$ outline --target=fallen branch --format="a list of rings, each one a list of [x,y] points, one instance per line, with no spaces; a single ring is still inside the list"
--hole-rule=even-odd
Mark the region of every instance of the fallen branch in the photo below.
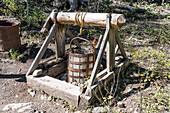
[[[17,57],[18,62],[19,61],[26,55],[30,55],[30,53],[34,45],[34,43],[31,43],[26,51],[22,54]]]
[[[64,61],[66,59],[64,58],[57,58],[56,60],[56,57],[53,57],[51,58],[46,61],[44,61],[44,62],[39,64],[38,67],[38,68],[45,69],[46,69],[54,65]]]
[[[160,35],[162,30],[163,29],[165,24],[164,24],[160,30],[160,31],[156,39],[155,43],[155,47],[156,49],[156,45]]]
[[[135,11],[139,13],[143,13],[148,11],[148,10],[135,7],[126,5],[119,4],[115,3],[117,4],[113,4],[114,6],[119,8],[126,9],[133,11]],[[163,16],[167,16],[169,13],[168,14],[154,11],[150,11],[150,13],[156,15],[154,14],[159,14]]]

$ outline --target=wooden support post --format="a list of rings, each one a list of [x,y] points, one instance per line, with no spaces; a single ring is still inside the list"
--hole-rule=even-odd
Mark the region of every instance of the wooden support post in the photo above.
[[[45,40],[45,41],[39,51],[33,62],[30,67],[26,75],[27,76],[35,70],[38,65],[38,64],[40,61],[48,46],[48,45],[50,42],[55,33],[56,28],[56,24],[55,23],[52,27],[48,36]]]
[[[56,58],[63,57],[65,54],[65,38],[66,40],[65,35],[65,29],[64,25],[61,25],[56,23],[56,27],[55,38],[55,44],[56,52],[55,50],[56,56]]]
[[[102,41],[103,37],[104,36],[100,35],[98,42],[95,48],[98,49],[99,49]]]
[[[115,29],[114,28],[110,28],[109,33],[109,39],[107,43],[107,71],[108,73],[112,71],[115,66]]]
[[[127,57],[122,44],[118,34],[118,31],[116,29],[116,36],[115,34],[116,41],[118,45],[122,55],[125,60]]]
[[[104,35],[103,40],[101,44],[101,45],[97,58],[94,66],[93,69],[90,79],[88,83],[88,85],[87,89],[85,93],[85,95],[92,95],[89,93],[91,93],[89,88],[91,87],[94,82],[96,76],[100,65],[103,54],[106,47],[107,41],[109,37],[108,34],[109,34],[110,24],[110,17],[109,13],[106,17],[106,30]]]

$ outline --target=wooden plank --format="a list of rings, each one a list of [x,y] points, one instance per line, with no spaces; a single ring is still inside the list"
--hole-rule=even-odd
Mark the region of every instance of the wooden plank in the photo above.
[[[98,49],[100,48],[103,37],[104,36],[100,35],[97,45],[96,44],[95,48]]]
[[[39,90],[40,88],[50,95],[53,96],[58,97],[56,98],[61,98],[65,100],[70,104],[75,105],[73,106],[78,106],[79,98],[79,97],[81,93],[79,91],[79,87],[68,83],[64,81],[61,81],[57,79],[51,78],[53,77],[45,76],[36,77],[30,76],[25,77],[27,78],[27,84],[33,88]]]
[[[108,36],[109,31],[110,27],[110,17],[108,14],[106,18],[108,19],[106,19],[107,25],[106,30],[104,35],[103,40],[101,44],[101,45],[97,58],[94,66],[93,69],[91,76],[88,83],[88,87],[86,91],[86,95],[88,95],[88,88],[91,87],[94,82],[95,78],[99,68],[103,54],[106,47],[107,41],[109,37]]]
[[[35,58],[28,71],[26,75],[27,76],[35,70],[38,65],[38,63],[39,63],[47,48],[49,43],[50,43],[51,40],[55,33],[56,24],[55,23],[52,27],[48,36],[45,40],[38,53]]]
[[[115,35],[116,33],[115,39],[116,37],[116,41],[119,47],[119,51],[120,50],[122,55],[125,60],[127,57],[122,44],[120,38],[118,34],[118,33],[117,29],[116,31]]]
[[[92,86],[91,86],[89,91],[91,95],[88,95],[92,97],[95,95],[93,95],[94,91],[96,94],[102,87],[106,86],[106,84],[110,82],[112,79],[113,81],[114,76],[118,75],[119,74],[124,72],[130,63],[130,60],[129,59],[125,59],[127,60],[123,60],[125,61],[123,62],[117,66],[114,70],[115,71],[110,72],[100,79],[97,84],[96,84]]]
[[[107,64],[107,71],[108,73],[112,71],[112,70],[115,66],[115,29],[113,28],[112,27],[109,31],[109,39],[107,43],[107,60],[106,58]]]
[[[48,18],[47,18],[45,23],[42,28],[40,32],[43,33],[44,33],[48,32],[53,24],[53,21],[51,19],[51,15],[49,15]]]
[[[64,58],[57,58],[57,60],[55,56],[53,57],[52,57],[48,59],[48,58],[44,61],[41,63],[39,63],[37,68],[42,68],[40,69],[48,68],[63,61],[66,59]]]
[[[130,62],[129,59],[126,59],[123,64],[122,62],[118,67],[119,68],[115,68],[114,73],[112,72],[111,71],[108,75],[107,73],[107,69],[103,70],[102,72],[98,73],[96,77],[100,77],[98,78],[102,77],[101,78],[97,84],[92,86],[91,86],[90,90],[91,94],[92,95],[86,96],[84,93],[80,95],[80,100],[79,104],[78,109],[86,108],[87,104],[87,103],[91,103],[94,102],[95,98],[95,94],[96,94],[101,90],[100,94],[101,93],[104,91],[102,89],[104,86],[105,85],[112,80],[113,80],[114,75],[118,74],[119,71],[123,72],[128,66]],[[97,96],[100,97],[100,95]],[[119,70],[120,69],[122,70]],[[117,74],[114,74],[115,73]]]
[[[58,12],[56,19],[59,24],[67,24],[82,25],[83,23],[83,26],[99,26],[106,27],[106,15],[108,15],[108,13],[97,13],[81,12]],[[125,25],[126,20],[124,16],[121,14],[116,14],[112,13],[111,15],[110,13],[111,17],[110,21],[111,27],[119,28],[123,26],[124,25]],[[54,20],[53,17],[52,18],[51,16],[52,20]],[[55,13],[57,12],[52,12]]]
[[[86,109],[88,105],[91,101],[92,98],[88,96],[84,95],[86,94],[81,94],[80,97],[80,99],[78,107],[75,109],[79,110]]]
[[[91,96],[89,97],[94,98],[95,93],[97,93],[100,89],[104,87],[104,83],[105,85],[107,81],[108,82],[114,77],[114,73],[112,72],[107,73],[102,79],[101,79],[96,83],[98,84],[92,85],[89,89],[89,94],[91,94],[87,96]]]
[[[65,38],[66,40],[65,33],[65,29],[64,25],[62,25],[56,24],[55,40],[55,47],[56,51],[55,49],[56,57],[56,58],[63,57],[65,54]]]
[[[67,60],[64,61],[54,65],[43,72],[44,75],[49,75],[47,76],[55,77],[59,74],[67,70]]]
[[[105,69],[96,75],[96,79],[99,80],[104,76],[107,74],[107,68]]]
[[[97,74],[96,77],[96,78],[94,82],[96,82],[100,80],[101,78],[107,74],[107,69],[104,69],[104,70]],[[85,86],[80,86],[80,92],[82,92],[86,90],[87,89],[83,87]],[[89,80],[88,81],[89,83]]]

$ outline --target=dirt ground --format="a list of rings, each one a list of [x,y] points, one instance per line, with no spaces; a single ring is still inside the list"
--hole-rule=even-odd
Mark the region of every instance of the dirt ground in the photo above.
[[[31,56],[23,63],[12,59],[8,56],[8,52],[1,52],[0,65],[0,113],[15,113],[19,112],[26,113],[59,113],[72,112],[71,110],[62,103],[60,99],[55,99],[55,101],[50,101],[49,96],[50,98],[50,96],[40,91],[33,91],[32,96],[30,92],[31,88],[27,85],[25,75],[31,64],[35,56],[35,55]],[[122,93],[116,97],[117,101],[117,106],[112,106],[110,109],[109,107],[110,111],[116,110],[114,111],[117,111],[134,113],[139,113],[140,111],[140,99],[138,99],[141,95],[144,96],[149,92],[155,92],[154,89],[156,86],[152,82],[148,84],[145,84],[145,90],[140,91],[140,89],[141,83],[134,81],[140,78],[139,77],[135,72],[135,70],[133,64],[131,64],[128,70],[130,70],[131,71],[129,75],[125,77],[125,79],[120,78],[119,82],[120,81],[124,81],[122,83],[128,84],[124,88],[123,84],[121,88],[119,89],[124,91]],[[81,112],[89,112],[98,113],[103,112],[103,108],[101,107],[96,107],[100,104],[96,104],[94,107],[89,110],[81,110]],[[53,53],[54,48],[54,44],[51,44],[48,51],[47,52]],[[168,110],[164,110],[163,112],[168,112]],[[55,54],[51,54],[52,57]],[[169,85],[165,86],[169,88]],[[49,57],[51,56],[46,56]],[[164,82],[167,83],[169,82]]]
[[[37,40],[39,44],[40,45],[34,46],[32,51],[30,55],[27,59],[22,62],[13,60],[10,56],[9,58],[8,52],[0,52],[0,113],[18,113],[16,112],[25,113],[60,113],[71,112],[73,111],[68,109],[70,108],[65,106],[61,100],[62,99],[55,99],[55,101],[50,101],[49,97],[51,96],[44,93],[40,91],[31,91],[31,88],[27,85],[25,75],[30,66],[34,59],[43,41],[44,40]],[[140,68],[141,71],[145,71],[145,69],[140,67],[135,67],[135,64],[131,64],[128,69],[128,74],[124,78],[120,77],[119,81],[119,85],[116,91],[121,90],[116,95],[112,102],[113,102],[114,106],[111,106],[109,109],[110,112],[116,111],[121,112],[135,113],[139,113],[140,111],[141,104],[140,97],[149,97],[150,93],[152,95],[154,95],[157,86],[156,84],[162,82],[162,81],[151,82],[141,83],[139,82],[141,78],[138,73],[136,69]],[[77,113],[86,112],[99,113],[104,111],[106,106],[101,105],[101,103],[93,105],[91,105],[89,110],[85,110],[77,111]],[[43,59],[44,60],[47,58],[54,56],[54,43],[51,43],[48,48]],[[162,109],[162,113],[168,113],[170,108],[166,106]],[[165,88],[169,89],[169,82],[167,81],[163,81],[165,87]],[[22,45],[28,42],[26,42],[22,40]],[[126,50],[128,57],[131,55]],[[140,86],[144,86],[145,87],[141,90]],[[76,112],[76,109],[72,110]]]
[[[48,98],[49,96],[39,91],[35,91],[35,95],[33,96],[32,97],[28,90],[32,89],[27,85],[25,75],[30,66],[34,59],[39,49],[39,48],[34,47],[32,51],[36,53],[31,53],[31,54],[28,59],[24,61],[24,63],[17,61],[14,60],[9,57],[8,52],[0,52],[0,113],[13,113],[20,112],[20,109],[25,107],[25,110],[21,111],[25,113],[25,112],[32,113],[36,112],[37,113],[41,112],[44,113],[63,113],[69,110],[67,109],[69,108],[64,108],[59,100],[56,100],[54,104],[54,102],[50,102]],[[19,103],[25,103],[24,105],[19,107],[20,108],[11,107],[7,107],[6,105],[11,104],[15,104]],[[48,49],[45,56],[46,58],[51,56],[55,54],[54,53],[52,49]],[[49,47],[54,47],[52,43]],[[9,109],[4,110],[5,105],[7,108]],[[28,105],[28,109],[27,107]]]
[[[57,99],[54,101],[49,101],[48,98],[49,96],[39,91],[36,91],[34,96],[31,96],[31,95],[28,90],[31,89],[26,83],[25,73],[26,73],[33,60],[34,59],[28,59],[26,63],[17,62],[9,58],[3,59],[5,58],[1,58],[0,61],[0,101],[0,113],[15,113],[19,112],[28,113],[59,113],[72,112],[67,108],[69,107],[65,107],[59,99]],[[119,99],[121,103],[116,107],[111,108],[118,111],[126,112],[124,111],[133,113],[135,112],[137,113],[140,111],[139,106],[139,99],[134,98],[136,97],[140,97],[141,93],[139,91],[140,84],[138,83],[130,83],[130,79],[128,76],[125,82],[128,84],[124,90],[123,94],[119,95],[118,99]],[[143,90],[142,93],[144,95],[149,92],[152,87],[152,90],[155,86],[150,85],[150,87],[147,87],[146,90]],[[10,104],[24,104],[18,107],[10,107]],[[95,109],[88,111],[83,111],[86,112],[93,112],[93,113],[97,112],[99,113],[97,109]],[[8,107],[6,106],[9,105]]]
[[[41,94],[37,91],[34,97],[31,96],[28,91],[29,88],[26,83],[25,73],[26,73],[33,60],[33,59],[28,60],[26,63],[15,62],[14,60],[10,59],[2,59],[1,57],[0,62],[0,101],[0,112],[3,113],[15,113],[19,110],[17,109],[10,109],[6,111],[3,111],[3,109],[7,104],[18,103],[30,103],[31,107],[30,109],[23,111],[26,112],[31,112],[29,113],[36,112],[47,112],[49,113],[56,112],[54,113],[59,112],[57,113],[65,112],[65,109],[61,106],[58,104],[50,102],[47,100],[42,100],[41,97],[42,94]]]

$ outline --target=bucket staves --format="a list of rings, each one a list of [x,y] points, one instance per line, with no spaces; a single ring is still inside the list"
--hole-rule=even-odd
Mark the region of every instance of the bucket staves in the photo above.
[[[68,64],[68,82],[70,83],[74,82],[82,84],[86,81],[87,78],[91,76],[92,71],[95,61],[95,51],[93,45],[87,40],[83,38],[79,37],[76,37],[72,39],[70,43],[70,48]],[[73,49],[72,46],[72,42],[77,39],[80,39],[85,41],[87,42],[92,46],[92,50],[86,49]]]

